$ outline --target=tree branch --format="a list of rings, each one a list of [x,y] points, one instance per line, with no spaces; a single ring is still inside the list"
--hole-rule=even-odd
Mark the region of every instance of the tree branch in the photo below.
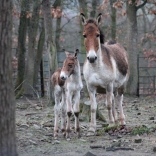
[[[137,9],[137,10],[143,7],[147,2],[147,0],[143,0],[145,1],[140,5],[136,7]]]

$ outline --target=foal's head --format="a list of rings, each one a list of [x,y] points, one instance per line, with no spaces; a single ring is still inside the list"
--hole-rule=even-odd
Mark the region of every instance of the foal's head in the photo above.
[[[86,20],[84,15],[85,14],[81,13],[81,17],[82,23],[84,26],[83,34],[84,38],[84,44],[86,49],[87,55],[87,59],[88,59],[90,63],[94,63],[96,61],[97,57],[97,52],[99,48],[100,45],[101,35],[100,29],[98,27],[100,23],[102,14],[101,13],[97,16],[96,20],[92,19],[90,19]]]
[[[66,59],[64,60],[63,65],[61,72],[60,77],[62,80],[66,80],[70,75],[74,73],[75,66],[77,62],[77,54],[79,51],[77,48],[74,54],[75,55],[70,54],[70,53],[65,51],[66,55]]]

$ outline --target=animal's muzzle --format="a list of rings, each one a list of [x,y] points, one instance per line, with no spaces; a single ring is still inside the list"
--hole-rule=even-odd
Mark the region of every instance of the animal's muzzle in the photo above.
[[[65,81],[67,78],[64,76],[60,76],[61,80]]]
[[[94,63],[97,59],[96,55],[95,57],[87,57],[87,58],[90,63]]]

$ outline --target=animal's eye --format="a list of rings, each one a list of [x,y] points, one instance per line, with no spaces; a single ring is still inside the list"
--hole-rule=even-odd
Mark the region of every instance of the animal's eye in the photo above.
[[[97,37],[101,36],[99,35],[101,34],[97,34]]]
[[[84,38],[88,37],[85,35],[84,35],[83,34]]]
[[[72,68],[72,65],[70,64],[68,64],[68,67]]]

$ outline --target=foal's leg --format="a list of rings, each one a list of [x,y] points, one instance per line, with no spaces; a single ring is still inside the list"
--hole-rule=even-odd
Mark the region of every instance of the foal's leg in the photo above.
[[[66,101],[65,92],[63,89],[62,96],[62,103],[61,101],[62,105],[61,116],[61,129],[64,135],[65,135],[65,129],[66,115],[66,106],[67,108]]]
[[[74,108],[75,122],[75,130],[77,133],[78,137],[80,137],[80,133],[79,120],[79,109],[80,95],[80,91],[77,91],[74,96],[73,98],[74,104]]]
[[[71,137],[69,136],[70,130],[70,118],[72,114],[72,93],[68,91],[66,93],[66,97],[67,111],[67,120],[66,133],[66,137],[67,139]]]
[[[109,122],[110,124],[114,123],[114,120],[112,108],[112,99],[114,99],[113,90],[113,84],[111,83],[112,84],[108,84],[106,90],[106,104],[108,111]]]
[[[94,88],[88,87],[89,94],[90,98],[91,106],[91,119],[90,126],[88,131],[87,136],[95,135],[96,127],[96,114],[97,106],[95,94],[96,93],[96,89]]]
[[[123,96],[124,88],[122,85],[119,89],[118,87],[118,93],[117,97],[119,109],[120,114],[119,118],[120,122],[121,125],[125,125],[126,124],[125,121],[125,116],[123,110],[122,104],[123,100]]]
[[[54,94],[55,98],[55,102],[54,111],[55,116],[54,129],[54,137],[57,137],[58,135],[58,120],[60,109],[60,102],[61,98],[60,94],[61,96],[61,91],[55,91]]]

